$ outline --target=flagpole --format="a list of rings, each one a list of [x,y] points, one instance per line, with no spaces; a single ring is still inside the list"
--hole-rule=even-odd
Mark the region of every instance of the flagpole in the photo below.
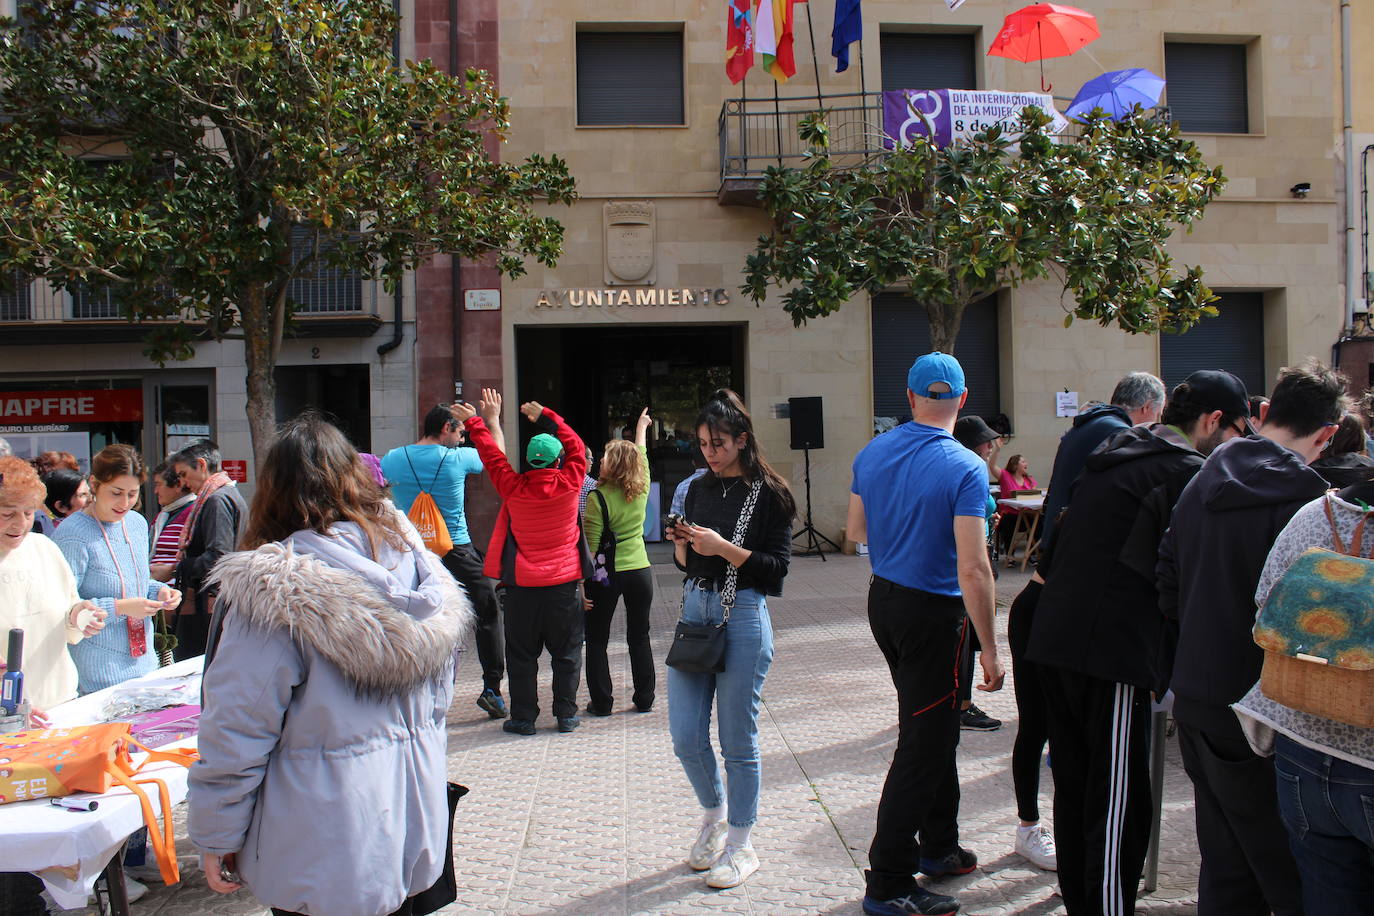
[[[816,52],[813,23],[810,11],[812,3],[806,2],[808,23],[808,29],[813,59],[813,67],[815,75],[817,94],[818,106],[824,107],[823,95],[821,86],[818,59]]]
[[[777,80],[774,76],[773,90],[773,94],[775,114],[775,132],[776,138],[778,166],[783,166],[783,149],[780,105]]]

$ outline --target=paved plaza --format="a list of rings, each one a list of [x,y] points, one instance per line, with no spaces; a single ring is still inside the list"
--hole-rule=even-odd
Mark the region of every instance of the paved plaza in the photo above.
[[[754,839],[763,866],[744,888],[712,891],[682,863],[698,824],[698,807],[670,747],[662,678],[658,704],[648,715],[635,713],[624,688],[630,675],[623,645],[612,642],[612,669],[619,694],[615,715],[589,719],[573,734],[557,734],[550,717],[547,664],[542,679],[540,732],[531,738],[507,735],[473,704],[480,682],[471,652],[460,667],[457,697],[450,714],[449,773],[472,791],[459,805],[455,834],[460,900],[442,913],[589,916],[628,914],[859,914],[864,868],[880,789],[895,743],[895,694],[868,627],[864,604],[869,565],[862,557],[794,558],[782,598],[770,601],[777,648],[760,719],[765,784]],[[964,914],[1062,914],[1053,873],[1041,872],[1012,853],[1015,814],[1009,765],[1016,725],[1009,671],[1006,689],[974,700],[1006,725],[993,733],[963,732],[960,749],[962,843],[977,852],[981,865],[973,874],[934,885],[962,898]],[[1197,855],[1191,812],[1191,791],[1174,741],[1170,741],[1158,888],[1138,901],[1141,914],[1193,914]],[[266,913],[246,892],[222,898],[208,891],[185,836],[183,815],[178,832],[184,880],[172,889],[157,886],[131,910],[139,916]],[[675,618],[680,576],[667,561],[656,565],[655,654],[661,663]],[[1000,580],[998,629],[1005,659],[1005,610],[1027,576],[1006,571]],[[1044,770],[1041,807],[1050,815],[1050,777]]]

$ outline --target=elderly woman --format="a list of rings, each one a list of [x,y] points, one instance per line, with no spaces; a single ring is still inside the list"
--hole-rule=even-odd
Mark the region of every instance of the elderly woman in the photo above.
[[[66,648],[101,630],[105,613],[79,597],[74,578],[59,549],[43,535],[32,532],[34,517],[45,497],[45,489],[29,462],[9,455],[0,459],[0,633],[15,627],[25,630],[25,689],[33,708],[31,726],[42,727],[48,723],[41,710],[76,697],[77,672]],[[0,900],[6,913],[19,915],[47,913],[40,879],[26,873],[0,873]]]
[[[262,464],[243,542],[247,550],[221,558],[211,578],[219,584],[219,638],[212,632],[199,737],[200,762],[190,771],[190,839],[201,852],[208,884],[226,894],[245,885],[275,913],[320,916],[371,916],[415,912],[411,899],[435,885],[447,858],[446,713],[453,692],[454,651],[471,627],[472,609],[457,584],[393,505],[339,430],[311,413],[284,425]]]

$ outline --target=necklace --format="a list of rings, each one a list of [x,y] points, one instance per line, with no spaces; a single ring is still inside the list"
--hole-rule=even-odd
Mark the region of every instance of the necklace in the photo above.
[[[135,621],[131,619],[126,621],[128,629],[130,656],[137,658],[146,654],[146,634],[142,619]],[[96,519],[115,568],[116,573],[120,582],[121,598],[129,597],[126,581],[122,569],[122,565],[106,530],[104,524],[92,511],[91,516]],[[131,557],[133,550],[125,522],[121,520],[120,525],[124,540]]]
[[[728,485],[722,481],[722,500],[726,497],[729,492],[741,478],[731,478]]]

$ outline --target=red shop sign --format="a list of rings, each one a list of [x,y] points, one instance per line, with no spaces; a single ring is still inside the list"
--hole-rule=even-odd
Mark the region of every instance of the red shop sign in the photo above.
[[[221,461],[221,468],[231,479],[237,483],[246,483],[248,479],[247,472],[247,461],[240,459],[229,459]]]
[[[103,390],[25,391],[0,392],[0,421],[11,423],[70,423],[141,422],[143,415],[143,393],[141,389]]]

